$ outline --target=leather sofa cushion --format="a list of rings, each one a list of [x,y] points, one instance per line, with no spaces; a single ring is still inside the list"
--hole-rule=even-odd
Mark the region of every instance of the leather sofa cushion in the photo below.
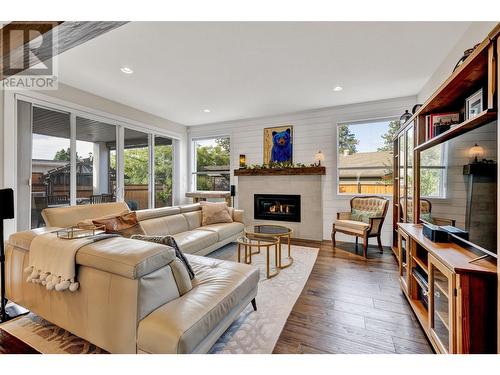
[[[179,247],[183,253],[193,254],[218,242],[218,236],[216,232],[210,231],[192,230],[194,231],[189,231],[180,233],[173,235]]]
[[[76,256],[76,263],[82,266],[86,266],[126,277],[132,279],[136,279],[148,274],[172,262],[176,257],[174,249],[164,245],[119,237],[115,237],[87,245],[79,249]]]
[[[359,234],[363,234],[365,230],[369,228],[369,224],[362,222],[351,220],[337,220],[335,223],[335,229],[346,231],[348,231]]]
[[[160,217],[139,221],[146,235],[173,235],[179,233],[184,232],[189,230],[188,223],[185,217],[180,214],[175,214],[177,215]]]
[[[200,203],[193,203],[195,204],[191,204],[180,206],[179,206],[181,214],[182,213],[184,213],[197,211],[201,211],[201,207]]]
[[[193,289],[186,294],[161,306],[150,314],[139,323],[138,332],[138,350],[150,353],[192,353],[196,347],[225,317],[234,308],[251,292],[257,287],[259,280],[259,272],[257,268],[244,264],[190,255],[187,256],[197,275],[193,282]]]
[[[192,230],[200,227],[202,218],[201,209],[197,211],[184,213],[182,214],[186,219],[188,223],[189,229],[190,230]]]
[[[112,203],[107,203],[92,205],[93,204],[85,205],[51,208],[47,208],[42,211],[42,216],[47,226],[58,227],[67,227],[76,225],[83,220],[116,214],[117,215],[122,214],[124,211],[129,212],[129,206],[124,202],[114,202]]]
[[[234,223],[214,224],[208,225],[200,227],[196,230],[202,230],[209,231],[217,233],[218,237],[218,241],[221,241],[238,234],[242,232],[244,228],[244,224],[237,222],[232,222]]]
[[[181,211],[179,207],[161,207],[163,208],[148,209],[140,210],[136,211],[137,217],[139,221],[141,221],[155,218],[175,215],[180,213]]]
[[[29,251],[31,243],[34,237],[42,234],[49,233],[53,231],[60,229],[56,227],[43,227],[41,228],[37,228],[29,231],[25,231],[17,232],[11,235],[10,235],[8,243],[12,245],[27,251]]]

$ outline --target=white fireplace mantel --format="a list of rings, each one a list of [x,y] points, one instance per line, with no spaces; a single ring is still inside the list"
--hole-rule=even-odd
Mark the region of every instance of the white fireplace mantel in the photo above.
[[[238,208],[245,210],[245,223],[249,225],[254,224],[274,224],[287,226],[293,230],[293,237],[296,238],[321,241],[323,239],[322,184],[322,175],[251,175],[249,176],[241,175],[237,177],[238,179],[238,189],[237,194]],[[293,194],[301,196],[301,222],[291,222],[254,219],[254,194],[284,194],[289,195]]]

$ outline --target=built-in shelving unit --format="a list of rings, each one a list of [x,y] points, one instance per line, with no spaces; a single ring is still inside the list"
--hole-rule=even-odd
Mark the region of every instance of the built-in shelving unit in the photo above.
[[[500,24],[481,42],[474,51],[443,83],[423,105],[401,127],[394,140],[393,177],[393,251],[399,266],[399,277],[401,288],[417,318],[436,352],[441,353],[497,353],[496,323],[497,319],[497,266],[495,257],[478,260],[478,253],[473,249],[463,247],[456,243],[435,243],[424,236],[420,216],[420,152],[498,120],[498,64]],[[457,113],[462,121],[437,135],[433,136],[426,118],[434,114]],[[465,99],[479,90],[483,89],[483,111],[469,119],[465,115]]]

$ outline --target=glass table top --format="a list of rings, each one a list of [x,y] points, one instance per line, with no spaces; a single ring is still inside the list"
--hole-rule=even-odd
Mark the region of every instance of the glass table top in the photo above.
[[[247,234],[262,235],[267,236],[286,235],[291,233],[292,231],[291,229],[280,225],[275,225],[265,224],[263,225],[253,225],[245,227],[244,232]]]

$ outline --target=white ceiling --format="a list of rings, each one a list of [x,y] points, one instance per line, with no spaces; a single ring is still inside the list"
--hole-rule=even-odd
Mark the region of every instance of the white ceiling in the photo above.
[[[109,32],[64,53],[59,56],[60,81],[78,88],[185,125],[189,125],[256,117],[337,105],[362,102],[417,94],[470,24],[469,22],[440,22],[434,23],[412,22],[270,22],[211,22],[132,22]],[[124,75],[119,68],[123,66],[131,67],[135,72],[131,75]],[[344,90],[336,93],[332,89],[337,85],[343,86]],[[202,112],[208,108],[210,113]]]

